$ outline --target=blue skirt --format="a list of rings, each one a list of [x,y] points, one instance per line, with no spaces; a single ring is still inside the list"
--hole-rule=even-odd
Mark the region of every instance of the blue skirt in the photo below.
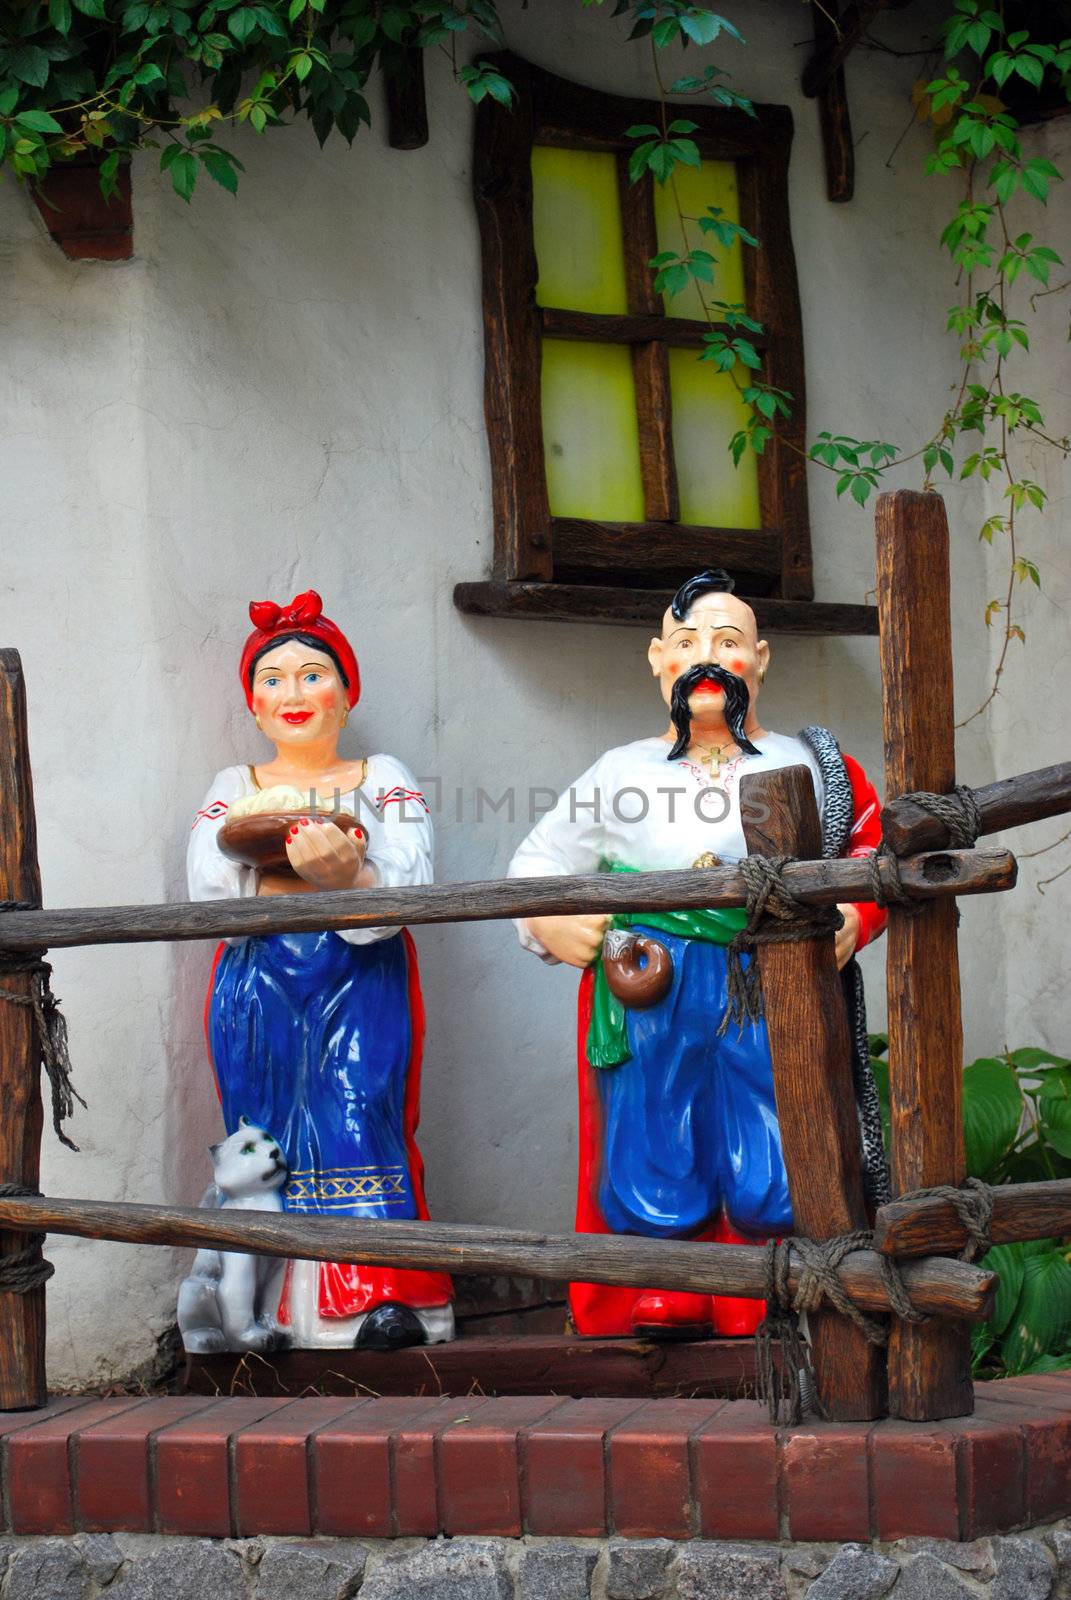
[[[406,946],[400,935],[357,946],[330,932],[254,937],[224,948],[213,976],[208,1015],[209,1042],[228,1132],[234,1132],[242,1115],[276,1137],[291,1170],[283,1196],[286,1210],[372,1217],[415,1218],[418,1212],[405,1136],[406,1085],[413,1045]]]

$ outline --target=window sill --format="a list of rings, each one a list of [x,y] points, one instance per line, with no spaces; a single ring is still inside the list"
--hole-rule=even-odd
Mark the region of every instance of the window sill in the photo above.
[[[659,626],[669,598],[666,589],[642,589],[576,584],[494,580],[456,584],[453,597],[456,608],[467,615],[650,627]],[[878,635],[878,610],[873,606],[744,596],[754,609],[762,631],[804,635]]]

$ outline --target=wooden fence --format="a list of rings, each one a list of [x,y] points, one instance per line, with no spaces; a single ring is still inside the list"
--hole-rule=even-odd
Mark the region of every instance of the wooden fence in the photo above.
[[[819,818],[807,769],[794,768],[745,778],[742,795],[749,852],[796,857],[785,878],[806,904],[825,905],[892,895],[899,882],[913,904],[891,906],[888,945],[892,1169],[896,1193],[963,1179],[959,1089],[962,1060],[954,902],[956,895],[1011,889],[1016,878],[1015,860],[1004,850],[951,850],[934,819],[908,801],[893,802],[884,813],[886,840],[902,859],[879,858],[877,876],[860,860],[822,860]],[[765,1252],[755,1247],[594,1235],[555,1235],[423,1222],[378,1222],[21,1196],[0,1199],[0,1256],[20,1250],[28,1230],[130,1242],[248,1249],[274,1255],[482,1273],[502,1272],[763,1298]],[[741,868],[721,867],[707,871],[525,880],[192,904],[0,912],[0,976],[4,987],[28,998],[32,979],[2,961],[57,947],[560,914],[742,905],[747,895]],[[918,1420],[970,1412],[969,1322],[985,1317],[997,1283],[993,1274],[941,1254],[963,1243],[950,1207],[912,1200],[879,1211],[874,1249],[854,1250],[840,1267],[844,1288],[860,1310],[891,1311],[880,1253],[902,1255],[902,1278],[924,1324],[894,1319],[888,1351],[870,1344],[855,1324],[826,1305],[809,1319],[812,1357],[820,1393],[831,1418],[863,1420],[891,1413]],[[758,950],[778,1108],[797,1234],[820,1241],[867,1227],[846,1015],[830,936]],[[947,530],[940,498],[899,492],[878,501],[878,561],[887,782],[894,795],[921,788],[946,793],[953,787]],[[22,674],[16,651],[0,651],[0,901],[38,908],[41,898]],[[37,1188],[41,1133],[40,1052],[31,1008],[0,1002],[0,1182]],[[29,1408],[44,1404],[45,1290],[0,1294],[0,1409]],[[1071,809],[1071,767],[1064,765],[978,791],[983,833]],[[1045,1196],[994,1213],[1001,1238],[1021,1237],[1043,1217],[1071,1219],[1071,1186],[1049,1185]],[[788,1277],[798,1286],[801,1262],[793,1256]]]

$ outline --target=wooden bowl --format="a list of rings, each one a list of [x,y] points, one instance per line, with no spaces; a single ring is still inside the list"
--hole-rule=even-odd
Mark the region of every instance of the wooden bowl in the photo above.
[[[351,814],[342,812],[279,811],[250,814],[224,822],[217,837],[220,850],[226,857],[263,872],[292,872],[286,849],[286,839],[291,827],[305,818],[330,821],[347,833],[356,832],[367,838],[365,831]]]

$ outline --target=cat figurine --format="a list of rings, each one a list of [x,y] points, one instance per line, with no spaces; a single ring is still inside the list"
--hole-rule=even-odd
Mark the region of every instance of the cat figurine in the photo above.
[[[189,1276],[181,1284],[178,1299],[178,1323],[186,1352],[199,1354],[248,1351],[267,1352],[285,1347],[290,1342],[275,1320],[286,1260],[202,1247],[198,1251]],[[200,1202],[203,1207],[281,1212],[281,1189],[287,1180],[289,1169],[277,1143],[268,1132],[242,1118],[235,1133],[209,1148],[213,1163],[214,1180]]]

